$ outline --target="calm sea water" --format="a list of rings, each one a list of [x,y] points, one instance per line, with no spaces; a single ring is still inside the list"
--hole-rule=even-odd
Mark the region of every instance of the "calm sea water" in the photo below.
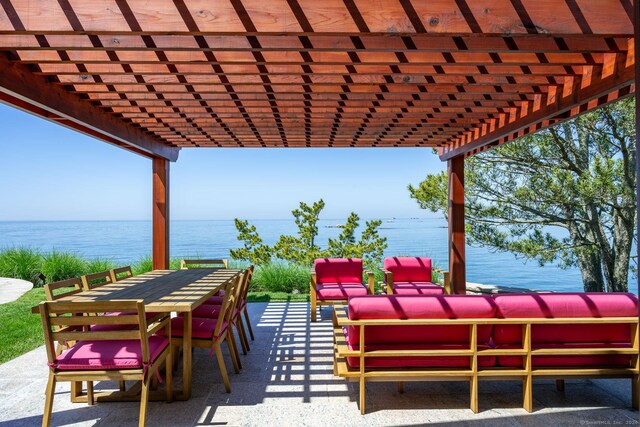
[[[27,246],[47,251],[53,249],[71,251],[87,258],[107,258],[125,265],[151,253],[151,223],[146,221],[35,221],[31,222],[0,222],[0,248],[12,246]],[[525,262],[508,253],[494,253],[483,247],[467,247],[467,280],[472,282],[560,291],[582,291],[581,277],[577,269],[563,270],[554,266],[539,267],[536,262]],[[384,255],[411,255],[431,257],[438,266],[445,266],[447,262],[447,231],[445,221],[437,219],[395,219],[384,221],[380,231],[388,240],[388,248]],[[171,222],[170,248],[172,257],[228,257],[230,248],[240,247],[236,238],[237,234],[232,220],[198,221],[178,221]],[[258,220],[252,221],[267,244],[274,244],[280,235],[294,233],[295,225],[292,220]],[[319,245],[324,246],[329,237],[335,237],[340,233],[339,220],[320,220],[319,225]],[[637,293],[636,280],[630,277],[630,291]]]

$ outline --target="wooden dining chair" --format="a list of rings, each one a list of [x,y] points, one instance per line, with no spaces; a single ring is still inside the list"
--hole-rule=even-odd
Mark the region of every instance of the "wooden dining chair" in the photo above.
[[[230,384],[221,347],[222,343],[226,341],[236,373],[240,370],[241,364],[231,322],[231,317],[235,308],[237,289],[243,279],[242,274],[227,283],[225,290],[224,299],[216,319],[192,317],[192,347],[207,348],[215,352],[216,357],[227,394],[231,392]],[[172,319],[172,335],[171,342],[173,358],[177,361],[179,351],[183,344],[184,317],[179,316]]]
[[[47,301],[54,301],[58,299],[76,294],[83,291],[83,287],[81,278],[71,278],[65,280],[49,283],[45,283],[44,288],[45,296]],[[62,293],[56,291],[63,289]]]
[[[228,259],[181,259],[180,269],[199,268],[221,268],[228,269]]]
[[[129,278],[133,276],[131,266],[125,266],[123,267],[115,268],[110,270],[111,280],[113,282],[115,282]]]
[[[110,270],[84,275],[81,277],[83,289],[86,291],[92,290],[99,287],[113,282]]]
[[[240,284],[236,289],[235,297],[236,303],[231,320],[232,326],[236,328],[240,341],[243,352],[246,355],[250,348],[245,327],[242,317],[242,310],[246,310],[246,298],[253,270],[253,265],[243,271],[243,279]],[[192,314],[194,317],[198,317],[214,319],[218,316],[221,309],[221,305],[224,298],[219,297],[211,303],[206,302],[195,308]]]
[[[100,302],[66,302],[62,301],[42,302],[40,308],[49,368],[49,376],[42,425],[48,426],[51,419],[56,383],[62,381],[72,382],[87,381],[137,380],[142,382],[140,402],[139,426],[145,426],[150,381],[153,375],[157,375],[163,362],[166,366],[166,399],[169,403],[172,399],[172,378],[170,342],[166,337],[171,335],[171,321],[168,313],[159,314],[151,319],[146,319],[143,299]],[[68,340],[77,341],[74,345],[60,354],[55,353],[55,342]],[[91,406],[97,398],[111,396],[114,392],[93,393],[93,389],[88,389],[87,401]],[[136,314],[128,316],[100,316],[95,313],[114,311],[112,310],[123,309]],[[116,325],[124,329],[108,331],[94,331],[89,327],[94,324],[107,325]],[[164,336],[158,335],[158,331],[164,331]]]

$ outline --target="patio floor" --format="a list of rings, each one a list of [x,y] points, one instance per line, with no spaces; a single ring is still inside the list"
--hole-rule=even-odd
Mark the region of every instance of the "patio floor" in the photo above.
[[[534,414],[528,414],[521,407],[521,389],[519,381],[492,381],[480,383],[480,414],[473,414],[468,408],[468,384],[463,382],[441,383],[437,382],[405,383],[405,394],[398,394],[395,383],[368,383],[367,388],[367,414],[361,417],[358,407],[358,385],[332,376],[331,310],[323,309],[320,323],[312,324],[308,321],[309,305],[305,303],[253,303],[250,307],[256,338],[249,355],[242,357],[244,368],[239,375],[231,374],[232,394],[225,394],[216,363],[207,350],[196,348],[194,356],[194,378],[192,398],[186,402],[150,402],[147,426],[259,425],[280,426],[391,426],[428,424],[511,425],[632,425],[638,423],[638,412],[630,409],[630,380],[567,381],[565,393],[556,392],[554,381],[539,381],[534,384]],[[43,407],[47,370],[44,346],[0,366],[0,427],[40,425]],[[56,390],[52,425],[137,425],[139,403],[99,403],[93,406],[71,403],[69,397],[69,383],[61,383]],[[227,359],[227,367],[232,369],[231,361]]]

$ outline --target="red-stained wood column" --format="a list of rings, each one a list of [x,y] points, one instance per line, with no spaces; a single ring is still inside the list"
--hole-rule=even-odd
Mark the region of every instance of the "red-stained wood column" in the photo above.
[[[634,57],[635,61],[634,65],[635,75],[635,102],[636,106],[635,113],[635,137],[636,153],[639,153],[640,141],[640,47],[640,0],[634,0]],[[636,237],[638,240],[640,228],[640,160],[636,154]],[[636,409],[640,408],[640,375],[634,375],[632,382],[632,406]],[[635,357],[635,367],[637,368],[640,361],[640,354]],[[640,245],[637,245],[637,251],[638,259],[640,259]],[[640,294],[640,275],[638,275],[637,282]]]
[[[170,256],[169,253],[169,178],[170,162],[164,158],[154,157],[152,161],[153,165],[152,208],[152,244],[153,248],[152,257],[153,270],[168,269]]]
[[[448,194],[449,198],[448,207],[448,230],[449,252],[449,267],[451,287],[452,294],[466,294],[465,239],[465,215],[464,192],[464,156],[459,156],[448,160]]]

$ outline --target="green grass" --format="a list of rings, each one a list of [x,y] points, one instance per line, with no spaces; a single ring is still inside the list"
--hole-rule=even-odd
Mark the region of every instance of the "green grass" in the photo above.
[[[42,329],[40,316],[36,314],[31,314],[31,307],[36,305],[41,301],[45,299],[43,288],[34,288],[26,293],[16,301],[0,305],[0,341],[2,344],[0,347],[0,364],[8,361],[18,356],[36,348],[44,343],[44,339]]]
[[[39,271],[41,271],[42,260],[42,254],[38,251],[34,249],[26,247],[15,247],[5,249],[0,252],[0,277],[10,277],[29,281],[35,283]]]

